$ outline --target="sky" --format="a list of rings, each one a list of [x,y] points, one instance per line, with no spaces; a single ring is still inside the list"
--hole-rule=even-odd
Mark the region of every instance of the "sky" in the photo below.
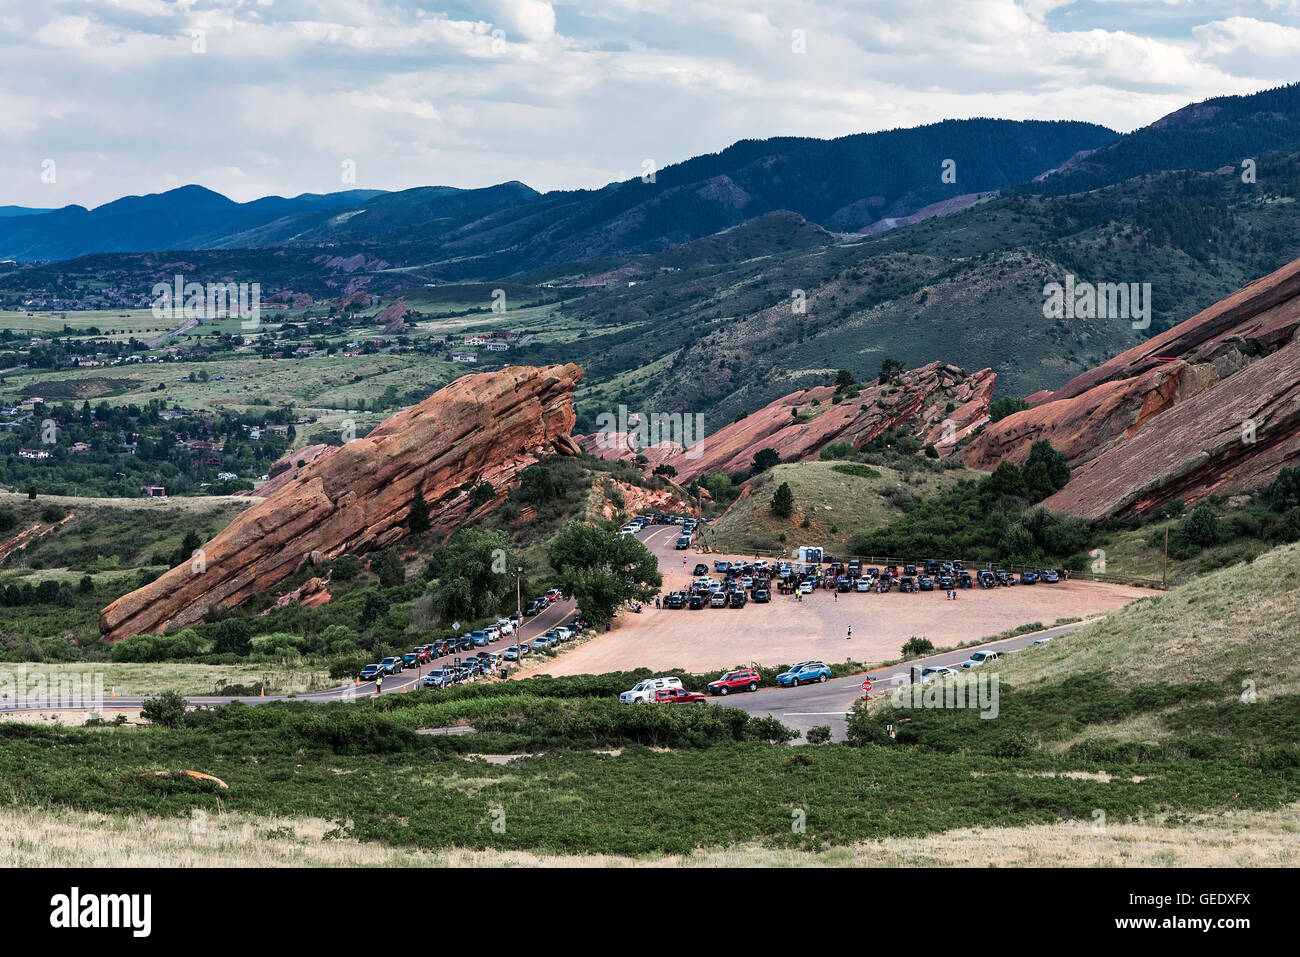
[[[977,116],[1086,120],[1128,132],[1186,104],[1212,96],[1248,93],[1300,79],[1300,0],[750,0],[494,0],[416,3],[403,0],[3,0],[0,9],[0,205],[93,207],[113,199],[198,183],[244,202],[264,195],[441,185],[477,187],[518,179],[539,190],[597,187],[750,138],[790,135],[829,137]]]

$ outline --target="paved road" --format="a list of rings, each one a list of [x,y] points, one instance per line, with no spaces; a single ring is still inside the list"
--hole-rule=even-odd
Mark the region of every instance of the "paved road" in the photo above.
[[[816,725],[830,725],[834,741],[844,739],[846,713],[862,695],[862,682],[869,678],[873,683],[871,698],[890,693],[895,686],[888,680],[895,675],[903,675],[904,684],[910,680],[910,668],[947,666],[954,668],[977,649],[1016,651],[1032,645],[1036,640],[1064,635],[1090,622],[1084,621],[925,657],[902,664],[878,668],[859,675],[796,688],[763,688],[753,693],[740,692],[710,699],[712,703],[735,707],[757,716],[771,715],[787,726],[805,732]]]
[[[187,696],[186,700],[193,705],[219,705],[237,701],[247,704],[257,704],[277,700],[315,701],[322,702],[345,700],[364,695],[375,695],[376,688],[373,682],[353,683],[322,691],[298,694],[293,696],[273,695],[250,697],[206,696]],[[490,650],[502,650],[515,642],[516,638],[528,641],[563,623],[573,615],[575,608],[574,600],[558,600],[534,617],[525,619],[522,628],[512,635],[488,646]],[[425,672],[446,663],[450,663],[454,655],[385,678],[382,694],[391,694],[417,690]],[[152,695],[118,697],[105,700],[103,710],[136,710]],[[0,704],[0,712],[30,710],[47,711],[66,710],[57,706],[28,709],[18,702]],[[65,708],[76,711],[86,710],[84,704]],[[471,653],[465,652],[461,657],[472,657]]]

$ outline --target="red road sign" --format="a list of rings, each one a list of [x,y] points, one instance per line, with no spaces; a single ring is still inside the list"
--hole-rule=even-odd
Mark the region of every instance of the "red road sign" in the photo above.
[[[865,680],[862,684],[862,688],[864,692],[870,692],[872,689],[872,682],[869,680]]]

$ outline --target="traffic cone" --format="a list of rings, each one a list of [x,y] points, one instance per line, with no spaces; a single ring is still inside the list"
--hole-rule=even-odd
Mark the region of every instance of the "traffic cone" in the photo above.
[[[261,687],[260,697],[265,697],[265,683],[263,680]]]

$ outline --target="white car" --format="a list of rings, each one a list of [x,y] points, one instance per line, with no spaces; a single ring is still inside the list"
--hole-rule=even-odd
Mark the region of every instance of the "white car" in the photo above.
[[[499,640],[502,635],[502,630],[499,626],[491,625],[484,628],[484,632],[489,642],[493,642]]]
[[[804,581],[799,586],[799,590],[801,594],[808,595],[813,592],[813,583],[810,581]]]
[[[855,584],[855,591],[861,593],[870,592],[872,585],[871,581],[866,578],[859,578]]]
[[[1031,643],[1035,645],[1040,645],[1048,643],[1052,641],[1052,636],[1044,637],[1035,640]]]
[[[961,663],[959,667],[964,670],[969,670],[985,663],[1001,657],[1001,652],[995,651],[977,651],[972,653],[969,659]]]
[[[502,636],[509,636],[513,634],[515,630],[515,624],[508,618],[502,618],[497,620],[496,625],[499,629]]]
[[[619,698],[620,702],[625,704],[638,703],[651,703],[655,701],[656,691],[673,688],[680,689],[682,685],[680,678],[674,677],[645,679],[629,691],[622,693]]]
[[[562,641],[572,638],[574,633],[569,627],[562,625],[556,627],[555,630]]]
[[[938,678],[941,679],[956,675],[958,673],[949,667],[941,667],[931,668],[927,667],[922,670],[919,679],[921,683]]]

